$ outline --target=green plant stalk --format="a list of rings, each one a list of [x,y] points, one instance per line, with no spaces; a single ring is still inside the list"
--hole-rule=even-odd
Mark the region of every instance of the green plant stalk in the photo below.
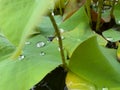
[[[59,29],[54,18],[52,14],[50,12],[49,16],[55,30],[56,34],[58,38],[59,46],[62,60],[63,66],[66,66],[65,57],[63,49],[62,39],[60,33]]]
[[[62,8],[64,8],[64,2],[65,4],[64,0],[59,0],[59,3],[60,15],[64,15],[63,14]]]
[[[85,8],[86,8],[89,20],[91,26],[92,22],[91,17],[91,11],[90,13],[91,8],[90,10],[91,0],[86,0]]]
[[[110,16],[113,16],[113,13],[116,0],[113,0],[111,12],[110,10]]]
[[[101,19],[102,11],[103,4],[103,0],[99,0],[98,3],[99,1],[98,6],[98,14],[96,27],[96,31],[99,31]]]

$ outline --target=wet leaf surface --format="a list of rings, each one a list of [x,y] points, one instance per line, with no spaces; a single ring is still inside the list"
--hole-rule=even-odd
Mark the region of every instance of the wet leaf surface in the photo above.
[[[41,24],[37,26],[37,28],[40,32],[41,34],[47,38],[48,38],[49,41],[52,41],[55,36],[55,31],[53,26],[51,22],[49,17],[48,16],[44,16],[43,19],[44,20],[40,23]],[[58,26],[62,21],[62,17],[58,15],[59,16],[54,16],[55,19]]]
[[[18,58],[14,60],[10,58],[7,58],[1,61],[0,63],[0,81],[1,79],[0,86],[0,90],[26,90],[30,89],[30,88],[41,80],[42,80],[45,75],[62,63],[61,60],[60,54],[58,50],[58,45],[53,43],[47,43],[47,39],[44,36],[38,35],[32,38],[27,41],[31,43],[26,45],[25,46],[22,53]],[[35,45],[40,41],[41,41],[47,44],[40,48]],[[46,55],[41,55],[41,52],[44,52],[45,54]],[[10,83],[7,86],[6,88],[6,83]],[[1,56],[0,59],[1,60]]]
[[[116,58],[120,59],[119,58],[119,46],[117,50],[111,49],[107,49],[104,47],[98,46],[100,45],[105,46],[106,41],[98,35],[96,35],[98,40],[91,36],[95,35],[91,30],[89,24],[89,19],[83,6],[77,11],[79,7],[75,8],[77,12],[70,10],[70,14],[68,13],[67,17],[72,16],[63,22],[62,21],[62,17],[59,16],[55,17],[61,31],[62,39],[64,43],[64,48],[67,52],[67,57],[69,60],[68,62],[70,70],[76,74],[68,73],[66,81],[68,87],[65,86],[65,79],[67,72],[61,67],[57,67],[62,63],[60,54],[58,44],[52,42],[55,34],[54,29],[48,17],[41,18],[47,7],[48,2],[44,4],[44,0],[40,0],[43,3],[38,4],[39,0],[30,0],[31,1],[25,0],[6,0],[2,1],[2,0],[0,2],[1,7],[0,8],[0,30],[6,37],[0,35],[0,90],[28,90],[31,88],[31,90],[67,90],[67,87],[71,90],[71,88],[87,88],[87,89],[91,87],[91,83],[94,84],[99,88],[106,89],[110,88],[110,90],[119,90],[120,80],[120,65]],[[104,24],[101,30],[108,30],[102,33],[106,38],[112,42],[112,47],[115,47],[113,42],[120,41],[119,35],[119,31],[120,17],[119,12],[120,6],[119,2],[115,7],[114,15],[116,22],[119,27],[116,30],[110,29],[114,26],[115,22],[114,20],[107,23],[102,23]],[[11,55],[15,49],[15,45],[17,46],[20,40],[24,30],[25,34],[22,38],[23,42],[26,38],[26,34],[27,36],[30,30],[31,35],[29,40],[25,42],[25,46],[18,57],[14,60],[10,58]],[[43,19],[42,23],[36,26],[37,21],[39,21],[38,17]],[[33,15],[32,13],[35,9],[35,13]],[[73,84],[69,85],[72,80]],[[41,7],[35,8],[37,5]],[[31,32],[35,28],[36,31]],[[81,79],[80,77],[84,78],[86,80]],[[53,9],[53,2],[51,6]],[[70,7],[72,3],[67,6]],[[82,82],[83,87],[80,86]],[[27,25],[27,29],[24,29],[26,26]],[[83,82],[85,85],[88,84],[84,87]],[[76,1],[81,1],[79,0],[73,0]],[[13,43],[11,45],[10,41]],[[92,83],[87,82],[90,81]],[[30,87],[34,86],[33,88]]]

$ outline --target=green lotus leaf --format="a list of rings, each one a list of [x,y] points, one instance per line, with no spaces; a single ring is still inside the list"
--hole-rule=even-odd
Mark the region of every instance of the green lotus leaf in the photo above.
[[[42,80],[45,75],[51,71],[56,67],[62,63],[61,60],[61,58],[58,49],[58,45],[55,44],[47,41],[47,39],[40,35],[39,35],[29,39],[30,40],[25,43],[25,48],[24,46],[23,53],[15,60],[10,59],[12,58],[7,58],[4,60],[0,62],[0,81],[1,79],[0,86],[0,90],[29,90],[31,88],[40,81]],[[1,60],[1,56],[0,58]]]
[[[72,30],[82,22],[82,23],[86,23],[88,25],[89,24],[89,20],[84,7],[83,5],[78,11],[74,13],[71,17],[59,25],[59,27],[65,30],[65,31],[67,30],[69,30],[67,31]]]
[[[1,0],[0,1],[0,29],[1,31],[10,41],[11,42],[15,45],[18,46],[21,40],[22,43],[29,35],[30,34],[34,33],[34,31],[37,25],[40,23],[41,19],[41,18],[45,13],[48,9],[49,3],[52,1],[46,0],[47,1],[41,0],[42,1],[36,0],[3,0],[5,1]],[[22,41],[21,39],[22,37]]]
[[[97,40],[95,36],[93,37],[92,37],[88,39],[78,46],[74,52],[73,53],[70,60],[69,67],[70,70],[79,76],[87,80],[93,82],[91,83],[97,84],[95,85],[99,88],[105,87],[114,88],[119,87],[120,83],[120,71],[119,73],[120,67],[120,63],[117,61],[116,56],[116,50],[112,49],[107,49],[99,46]]]
[[[63,43],[65,48],[68,52],[70,56],[71,56],[73,52],[77,46],[88,38],[92,36],[93,34],[94,36],[94,34],[88,26],[84,23],[80,23],[74,30],[66,32],[62,34],[63,39]]]
[[[119,14],[120,6],[120,2],[119,0],[116,6],[115,4],[114,13],[115,19],[117,24],[120,24],[120,12]]]
[[[10,43],[1,33],[0,35],[0,61],[4,60],[4,58],[6,58],[10,56],[15,49],[15,46]]]
[[[0,0],[0,25],[1,31],[13,44],[18,45],[19,42],[25,27],[28,22],[33,11],[35,7],[36,6],[34,6],[36,2],[33,0]]]
[[[103,36],[108,40],[114,42],[119,41],[120,39],[120,32],[114,29],[110,29],[108,30],[103,32]]]

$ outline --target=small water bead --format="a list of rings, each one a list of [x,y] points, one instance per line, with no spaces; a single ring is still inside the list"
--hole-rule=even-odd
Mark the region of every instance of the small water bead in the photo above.
[[[61,51],[60,47],[58,47],[58,51]]]
[[[62,33],[64,32],[64,29],[61,28],[59,29],[61,34]]]
[[[26,44],[24,45],[28,45],[32,43],[28,41],[24,43]]]
[[[110,90],[106,87],[105,87],[103,88],[101,89],[103,90]]]
[[[64,39],[66,38],[63,36],[61,36],[62,41]]]
[[[19,60],[22,60],[26,57],[24,55],[20,55],[19,58]]]
[[[119,19],[118,24],[120,24],[120,20]]]
[[[56,38],[57,42],[59,40],[57,36]]]
[[[112,37],[108,37],[106,38],[108,41],[112,41],[114,39]]]
[[[39,47],[37,48],[44,47],[46,44],[44,42],[38,42],[36,46]]]
[[[66,38],[63,36],[61,36],[61,39],[64,40]],[[59,40],[57,36],[56,38],[57,42]]]
[[[35,90],[36,86],[34,86],[29,90]]]
[[[52,16],[54,16],[54,12],[52,12]]]
[[[58,51],[61,51],[60,47],[58,47]],[[63,46],[63,51],[65,49]]]
[[[94,3],[91,5],[94,7],[96,7],[96,4]]]
[[[40,52],[40,56],[44,56],[46,53],[42,51]]]

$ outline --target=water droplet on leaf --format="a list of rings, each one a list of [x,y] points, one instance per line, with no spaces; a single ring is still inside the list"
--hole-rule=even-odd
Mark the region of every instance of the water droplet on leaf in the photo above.
[[[118,24],[120,24],[120,20],[119,19]]]
[[[108,41],[112,41],[114,39],[112,37],[108,37],[106,38]]]
[[[110,90],[106,87],[105,87],[103,88],[101,89],[103,90]]]
[[[61,39],[64,40],[66,38],[63,36],[61,36]],[[58,36],[57,38],[56,36],[56,40],[59,40]]]
[[[64,32],[64,29],[61,28],[59,29],[61,34],[62,33]]]
[[[24,55],[20,55],[19,58],[19,60],[22,60],[26,57]]]
[[[43,42],[38,42],[36,46],[39,48],[40,47],[44,47],[45,45],[45,43]]]
[[[56,38],[57,42],[59,40],[57,36]]]
[[[58,47],[58,51],[61,51],[60,47]]]
[[[29,90],[35,90],[36,86],[34,86]]]
[[[66,38],[63,36],[61,36],[62,41],[64,39]]]
[[[52,12],[52,16],[54,16],[54,12]]]
[[[58,51],[61,51],[60,47],[58,47]],[[62,49],[64,50],[66,48],[63,47]]]
[[[46,53],[42,51],[41,53],[40,51],[40,56],[44,56]]]

